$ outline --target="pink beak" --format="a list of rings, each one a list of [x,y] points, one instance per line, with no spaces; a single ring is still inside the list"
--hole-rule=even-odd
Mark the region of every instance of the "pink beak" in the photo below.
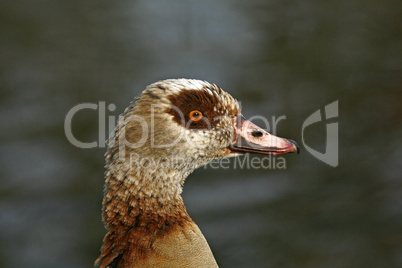
[[[278,137],[270,134],[261,128],[249,121],[240,114],[235,122],[236,136],[235,140],[229,147],[232,153],[252,153],[265,154],[278,155],[282,154],[295,152],[299,153],[299,148],[296,142],[292,140]]]

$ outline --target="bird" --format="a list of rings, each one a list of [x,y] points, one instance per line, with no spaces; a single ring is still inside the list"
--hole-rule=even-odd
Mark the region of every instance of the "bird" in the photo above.
[[[107,143],[104,197],[102,205],[102,215],[107,233],[104,238],[100,256],[95,262],[95,266],[102,268],[110,267],[219,267],[203,234],[187,212],[181,196],[185,179],[197,168],[207,164],[213,160],[250,153],[272,155],[299,152],[298,144],[292,140],[274,136],[245,118],[241,113],[241,107],[236,99],[215,84],[199,80],[182,78],[162,80],[147,86],[140,96],[130,103],[121,116]]]

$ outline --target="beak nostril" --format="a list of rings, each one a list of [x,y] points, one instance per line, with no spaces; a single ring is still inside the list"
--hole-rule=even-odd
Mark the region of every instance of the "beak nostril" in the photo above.
[[[252,133],[252,136],[255,137],[260,137],[264,134],[262,132],[258,130],[254,130]]]

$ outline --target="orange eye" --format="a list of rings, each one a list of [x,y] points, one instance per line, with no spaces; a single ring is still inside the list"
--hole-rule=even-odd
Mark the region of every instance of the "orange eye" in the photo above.
[[[192,122],[197,122],[201,120],[203,117],[203,115],[201,111],[197,110],[194,110],[190,112],[189,115],[190,120],[194,121]]]

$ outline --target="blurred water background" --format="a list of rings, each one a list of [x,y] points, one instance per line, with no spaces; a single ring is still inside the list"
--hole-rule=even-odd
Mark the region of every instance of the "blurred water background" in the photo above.
[[[104,148],[79,149],[67,141],[63,127],[66,113],[77,104],[103,102],[116,105],[115,111],[107,111],[106,120],[117,116],[150,83],[167,78],[197,78],[218,84],[241,101],[245,117],[260,115],[267,117],[286,115],[277,130],[277,135],[297,140],[301,146],[301,155],[286,155],[286,169],[199,169],[189,177],[184,188],[184,198],[189,213],[204,233],[221,267],[402,267],[402,116],[401,95],[402,2],[394,0],[264,1],[260,0],[242,1],[160,1],[129,0],[114,1],[19,0],[0,2],[0,180],[0,267],[91,267],[98,254],[105,231],[101,219],[101,201],[103,196]],[[322,163],[306,151],[301,139],[301,126],[309,115],[335,100],[339,100],[339,116],[330,122],[339,122],[339,166],[335,168]],[[77,113],[73,119],[73,133],[79,141],[98,141],[98,111],[86,109]],[[321,152],[325,151],[326,121],[309,126],[304,133],[306,143]]]

